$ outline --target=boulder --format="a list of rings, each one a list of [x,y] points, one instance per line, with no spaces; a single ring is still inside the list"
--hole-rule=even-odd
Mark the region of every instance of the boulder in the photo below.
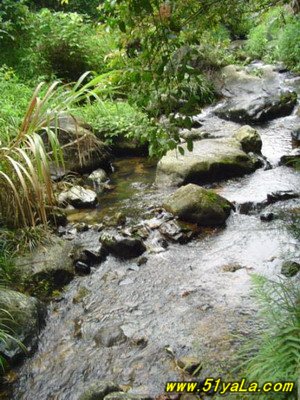
[[[231,65],[223,68],[221,78],[219,82],[219,91],[226,99],[225,104],[217,109],[215,112],[219,117],[237,122],[258,123],[291,114],[297,102],[297,93],[281,89],[281,85],[277,74],[271,67],[260,69],[260,76],[250,74],[237,66]]]
[[[74,276],[74,270],[73,261],[70,256],[74,246],[68,241],[63,240],[54,236],[52,236],[47,246],[41,245],[31,252],[17,259],[15,264],[16,272],[22,281],[29,285],[35,284],[42,281],[47,281],[50,287],[54,288],[58,288],[70,282]]]
[[[103,400],[105,396],[113,392],[117,392],[121,391],[121,388],[113,382],[109,381],[99,381],[94,383],[85,391],[83,393],[79,398],[78,400]]]
[[[292,277],[298,274],[300,270],[300,264],[294,261],[287,261],[283,263],[281,269],[281,274],[282,274],[287,277]]]
[[[50,122],[50,128],[57,133],[58,141],[62,147],[65,164],[65,168],[68,170],[78,172],[92,171],[100,167],[108,165],[111,157],[108,146],[102,141],[97,138],[91,131],[88,125],[79,119],[66,114],[62,114],[57,119]],[[48,146],[49,142],[48,136],[45,131],[41,135],[45,144]]]
[[[168,211],[179,217],[179,219],[197,224],[203,226],[209,226],[214,227],[223,225],[229,216],[233,206],[229,201],[215,193],[211,190],[207,190],[194,184],[188,184],[188,185],[181,187],[166,200],[163,206]]]
[[[262,146],[262,142],[261,138],[256,129],[253,128],[248,125],[242,127],[235,132],[234,137],[236,139],[240,142],[241,145],[243,150],[247,153],[252,152],[256,153],[260,153],[261,151]]]
[[[156,183],[159,186],[179,186],[189,183],[196,183],[200,184],[209,182],[213,182],[232,177],[242,176],[253,171],[261,165],[258,160],[251,157],[242,150],[239,142],[233,138],[224,138],[220,139],[205,139],[200,141],[194,142],[194,147],[192,152],[188,151],[186,143],[182,145],[184,151],[184,155],[179,154],[176,150],[168,151],[166,155],[160,160],[157,166]]]
[[[138,257],[143,254],[147,250],[141,238],[138,236],[133,237],[127,236],[114,230],[112,231],[103,233],[100,239],[102,243],[105,250],[109,253],[113,254],[113,255],[122,259],[129,259],[133,258]]]
[[[40,331],[43,326],[46,315],[46,307],[36,299],[15,291],[5,289],[1,289],[0,294],[0,318],[8,329],[8,331],[15,339],[0,340],[0,354],[11,362],[16,362],[23,356],[26,354],[26,349],[30,354],[34,351],[38,343],[38,336]]]
[[[65,205],[69,204],[76,208],[90,208],[95,206],[97,202],[97,194],[93,191],[89,189],[86,189],[78,185],[62,192],[58,196],[58,203],[61,205]]]

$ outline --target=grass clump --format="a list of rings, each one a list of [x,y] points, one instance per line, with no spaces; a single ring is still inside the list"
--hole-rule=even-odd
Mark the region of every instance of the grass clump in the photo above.
[[[254,286],[256,295],[260,305],[261,320],[263,325],[263,331],[258,333],[244,348],[244,355],[246,360],[242,365],[242,375],[247,377],[248,381],[256,381],[261,385],[265,382],[273,382],[292,381],[299,385],[300,369],[300,288],[296,281],[290,280],[286,280],[272,281],[260,276],[254,276]],[[297,399],[297,387],[291,394],[282,393],[272,393],[272,398],[277,399]],[[270,399],[270,393],[266,394],[260,394],[260,399]]]

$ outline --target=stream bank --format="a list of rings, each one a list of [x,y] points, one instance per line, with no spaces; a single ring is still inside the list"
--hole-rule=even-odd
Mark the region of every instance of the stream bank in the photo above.
[[[77,277],[68,285],[60,298],[49,306],[47,324],[41,335],[37,352],[17,370],[18,378],[14,386],[13,399],[76,400],[93,384],[103,380],[111,380],[130,392],[153,397],[163,394],[166,381],[190,379],[190,375],[179,368],[177,360],[185,356],[194,357],[203,365],[200,376],[225,376],[230,373],[239,340],[233,338],[240,335],[246,337],[258,328],[257,307],[251,294],[251,273],[257,273],[272,278],[280,274],[283,261],[300,261],[299,245],[289,229],[291,218],[299,213],[299,172],[280,163],[281,158],[292,150],[294,145],[291,134],[299,125],[299,116],[290,109],[287,115],[268,121],[262,120],[255,124],[262,140],[262,154],[267,162],[261,167],[247,175],[230,174],[226,178],[203,184],[235,204],[236,211],[231,213],[226,222],[226,227],[204,228],[180,244],[177,240],[168,239],[161,226],[174,220],[160,209],[164,199],[174,192],[174,187],[165,185],[157,187],[154,183],[157,178],[155,164],[141,158],[121,159],[115,162],[115,171],[111,176],[111,185],[116,189],[99,194],[100,209],[73,211],[69,216],[69,225],[61,233],[66,239],[86,244],[98,243],[103,229],[103,220],[121,211],[126,218],[119,230],[148,227],[148,235],[144,240],[147,250],[139,259],[121,260],[109,254],[103,262],[92,266],[90,275]],[[244,124],[223,119],[215,111],[225,106],[222,102],[205,110],[196,118],[201,125],[200,131],[225,140]],[[299,94],[299,79],[287,73],[274,72],[278,84],[293,88]],[[266,223],[261,220],[261,212],[274,214],[275,218]],[[79,231],[73,223],[87,224],[88,229]],[[270,201],[270,195],[278,190],[277,196],[276,201]],[[239,92],[234,92],[235,102],[239,100]],[[286,192],[294,194],[287,200]]]

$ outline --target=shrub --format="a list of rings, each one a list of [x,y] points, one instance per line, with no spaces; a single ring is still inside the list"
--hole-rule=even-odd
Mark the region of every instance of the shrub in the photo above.
[[[171,139],[167,133],[145,114],[134,107],[125,102],[97,102],[75,110],[75,114],[80,117],[92,127],[96,135],[110,144],[113,144],[116,139],[122,137],[129,139],[134,139],[142,144],[149,143],[149,152],[150,156],[160,156],[168,149]]]
[[[29,101],[32,95],[32,89],[19,81],[13,70],[5,66],[0,68],[0,91],[1,95],[0,100],[0,143],[6,143],[15,135],[25,113]]]
[[[300,18],[296,17],[290,21],[286,26],[282,33],[280,34],[278,44],[278,54],[280,59],[285,62],[288,67],[295,70],[300,71]]]

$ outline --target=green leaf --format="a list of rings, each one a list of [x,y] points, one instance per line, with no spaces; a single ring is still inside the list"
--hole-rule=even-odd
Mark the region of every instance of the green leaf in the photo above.
[[[183,154],[185,153],[183,147],[179,146],[178,145],[178,150],[181,155],[185,155]]]
[[[193,151],[193,143],[192,139],[187,139],[187,147],[188,151],[191,151],[189,152]]]
[[[119,30],[120,28],[121,32],[126,33],[126,27],[125,22],[121,20],[121,21],[118,22]]]

